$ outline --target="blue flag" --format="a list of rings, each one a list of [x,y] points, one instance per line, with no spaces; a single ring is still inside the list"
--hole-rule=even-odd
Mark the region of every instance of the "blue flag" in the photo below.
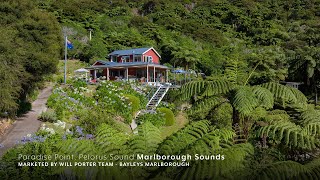
[[[67,41],[67,48],[69,49],[73,49],[73,45],[68,39]]]

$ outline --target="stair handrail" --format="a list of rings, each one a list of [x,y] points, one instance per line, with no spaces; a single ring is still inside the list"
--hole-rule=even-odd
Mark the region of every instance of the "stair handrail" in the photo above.
[[[146,106],[146,108],[147,108],[149,104],[155,96],[159,91],[161,89],[162,85],[161,84],[157,90],[149,100]]]
[[[155,105],[156,108],[160,103],[168,91],[170,87],[170,85],[167,85],[165,92],[163,93]]]

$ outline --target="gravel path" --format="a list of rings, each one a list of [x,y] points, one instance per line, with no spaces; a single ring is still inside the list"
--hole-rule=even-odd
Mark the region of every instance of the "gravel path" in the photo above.
[[[29,134],[35,133],[40,127],[41,123],[41,121],[37,120],[38,115],[42,113],[41,112],[46,110],[46,103],[48,98],[51,94],[53,88],[54,87],[50,86],[42,90],[39,95],[37,99],[32,104],[32,110],[17,119],[13,125],[11,129],[4,137],[0,139],[0,145],[1,143],[4,147],[0,148],[0,157],[9,149],[15,146],[16,142],[20,140],[25,136]]]

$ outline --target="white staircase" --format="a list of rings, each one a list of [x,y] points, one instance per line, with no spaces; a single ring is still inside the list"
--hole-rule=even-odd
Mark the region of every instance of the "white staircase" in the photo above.
[[[153,95],[150,99],[146,106],[146,109],[138,111],[135,115],[130,126],[134,134],[136,134],[138,133],[136,127],[137,129],[136,119],[141,115],[148,113],[153,113],[157,112],[155,110],[156,108],[164,97],[166,93],[167,93],[169,89],[171,84],[163,84],[165,85],[160,85],[156,92]]]
[[[163,84],[165,85],[160,85],[159,87],[152,97],[149,101],[146,106],[146,110],[155,110],[156,108],[164,97],[165,95],[168,91],[170,87],[170,84]]]

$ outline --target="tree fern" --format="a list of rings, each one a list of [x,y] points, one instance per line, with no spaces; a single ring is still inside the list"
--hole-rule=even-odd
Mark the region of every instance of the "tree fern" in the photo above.
[[[240,62],[237,58],[231,59],[228,58],[228,60],[226,64],[224,75],[227,79],[228,81],[233,83],[234,84],[244,84],[247,76],[247,73],[244,71],[242,66],[244,66],[244,64]]]
[[[252,89],[252,91],[258,99],[259,101],[259,105],[267,109],[268,109],[272,108],[274,104],[274,100],[273,95],[268,89],[261,87],[257,86],[253,86]]]
[[[307,104],[305,103],[307,103],[307,99],[305,95],[299,90],[295,88],[287,86],[289,87],[286,88],[289,88],[297,99],[297,103]]]
[[[217,80],[213,81],[194,81],[184,84],[181,88],[181,94],[182,99],[188,99],[195,95],[210,96],[226,93],[232,89],[232,84],[226,81],[220,80]]]
[[[111,126],[106,124],[103,124],[98,127],[95,140],[99,148],[99,151],[104,153],[107,154],[122,154],[125,152],[120,152],[126,150],[125,143],[129,140],[129,136],[123,133],[116,130],[112,127]]]
[[[236,90],[231,102],[232,102],[233,107],[241,113],[246,115],[250,114],[250,112],[254,110],[254,109],[258,104],[258,100],[254,95],[249,87],[242,86]]]
[[[210,110],[216,106],[223,103],[227,101],[226,99],[219,97],[214,96],[212,97],[206,98],[199,101],[195,103],[192,107],[188,112],[189,112],[189,114],[199,113],[206,114]]]
[[[280,180],[295,179],[294,177],[298,176],[300,173],[304,173],[307,171],[305,167],[299,163],[291,161],[279,161],[281,162],[276,162],[271,164],[263,165],[259,167],[252,170],[249,170],[250,174],[246,177],[243,179],[257,180],[255,179],[264,180],[275,179]]]
[[[262,137],[261,138],[265,136],[269,138],[280,142],[290,146],[293,147],[297,147],[305,149],[314,149],[318,143],[316,141],[314,137],[309,135],[299,126],[291,122],[287,121],[276,121],[272,123],[272,124],[261,127],[257,132],[258,137]]]
[[[269,111],[267,115],[263,118],[265,120],[263,121],[269,122],[284,121],[290,121],[290,117],[287,113],[287,112],[283,110],[279,110],[278,109],[270,111]]]
[[[309,135],[320,135],[320,113],[319,111],[312,108],[309,108],[301,112],[300,117],[301,121],[300,124],[304,127],[305,133],[307,133]]]
[[[286,86],[276,83],[270,82],[268,83],[262,84],[261,86],[269,90],[273,95],[276,101],[280,102],[282,106],[283,105],[284,106],[289,103],[296,103],[297,101],[297,99],[295,95],[291,89]]]
[[[243,144],[238,144],[231,146],[227,148],[220,148],[216,150],[211,150],[205,154],[200,155],[207,155],[211,156],[220,157],[220,159],[206,160],[195,160],[190,162],[191,165],[188,167],[181,168],[177,171],[180,173],[176,175],[175,179],[224,179],[228,177],[230,178],[233,176],[233,172],[240,170],[245,168],[244,162],[246,161],[246,157],[253,154],[253,145],[247,143]]]
[[[165,140],[160,146],[159,151],[158,149],[159,154],[179,154],[183,150],[189,145],[195,142],[196,140],[209,132],[211,128],[210,126],[210,122],[205,120],[201,120],[203,121],[198,121],[191,124],[187,126],[183,129],[172,135]]]
[[[138,129],[139,131],[137,136],[134,136],[134,137],[130,143],[130,150],[133,152],[131,153],[139,154],[137,153],[147,154],[151,154],[155,152],[156,152],[158,145],[161,141],[160,130],[156,127],[150,122],[145,122],[145,123],[138,127]]]
[[[271,179],[284,180],[293,179],[291,180],[302,179],[315,180],[319,179],[320,173],[320,159],[315,159],[308,163],[303,165],[297,162],[291,161],[282,161],[269,164],[265,165],[262,164],[261,166],[248,171],[248,175],[239,179],[254,179],[267,180]]]

